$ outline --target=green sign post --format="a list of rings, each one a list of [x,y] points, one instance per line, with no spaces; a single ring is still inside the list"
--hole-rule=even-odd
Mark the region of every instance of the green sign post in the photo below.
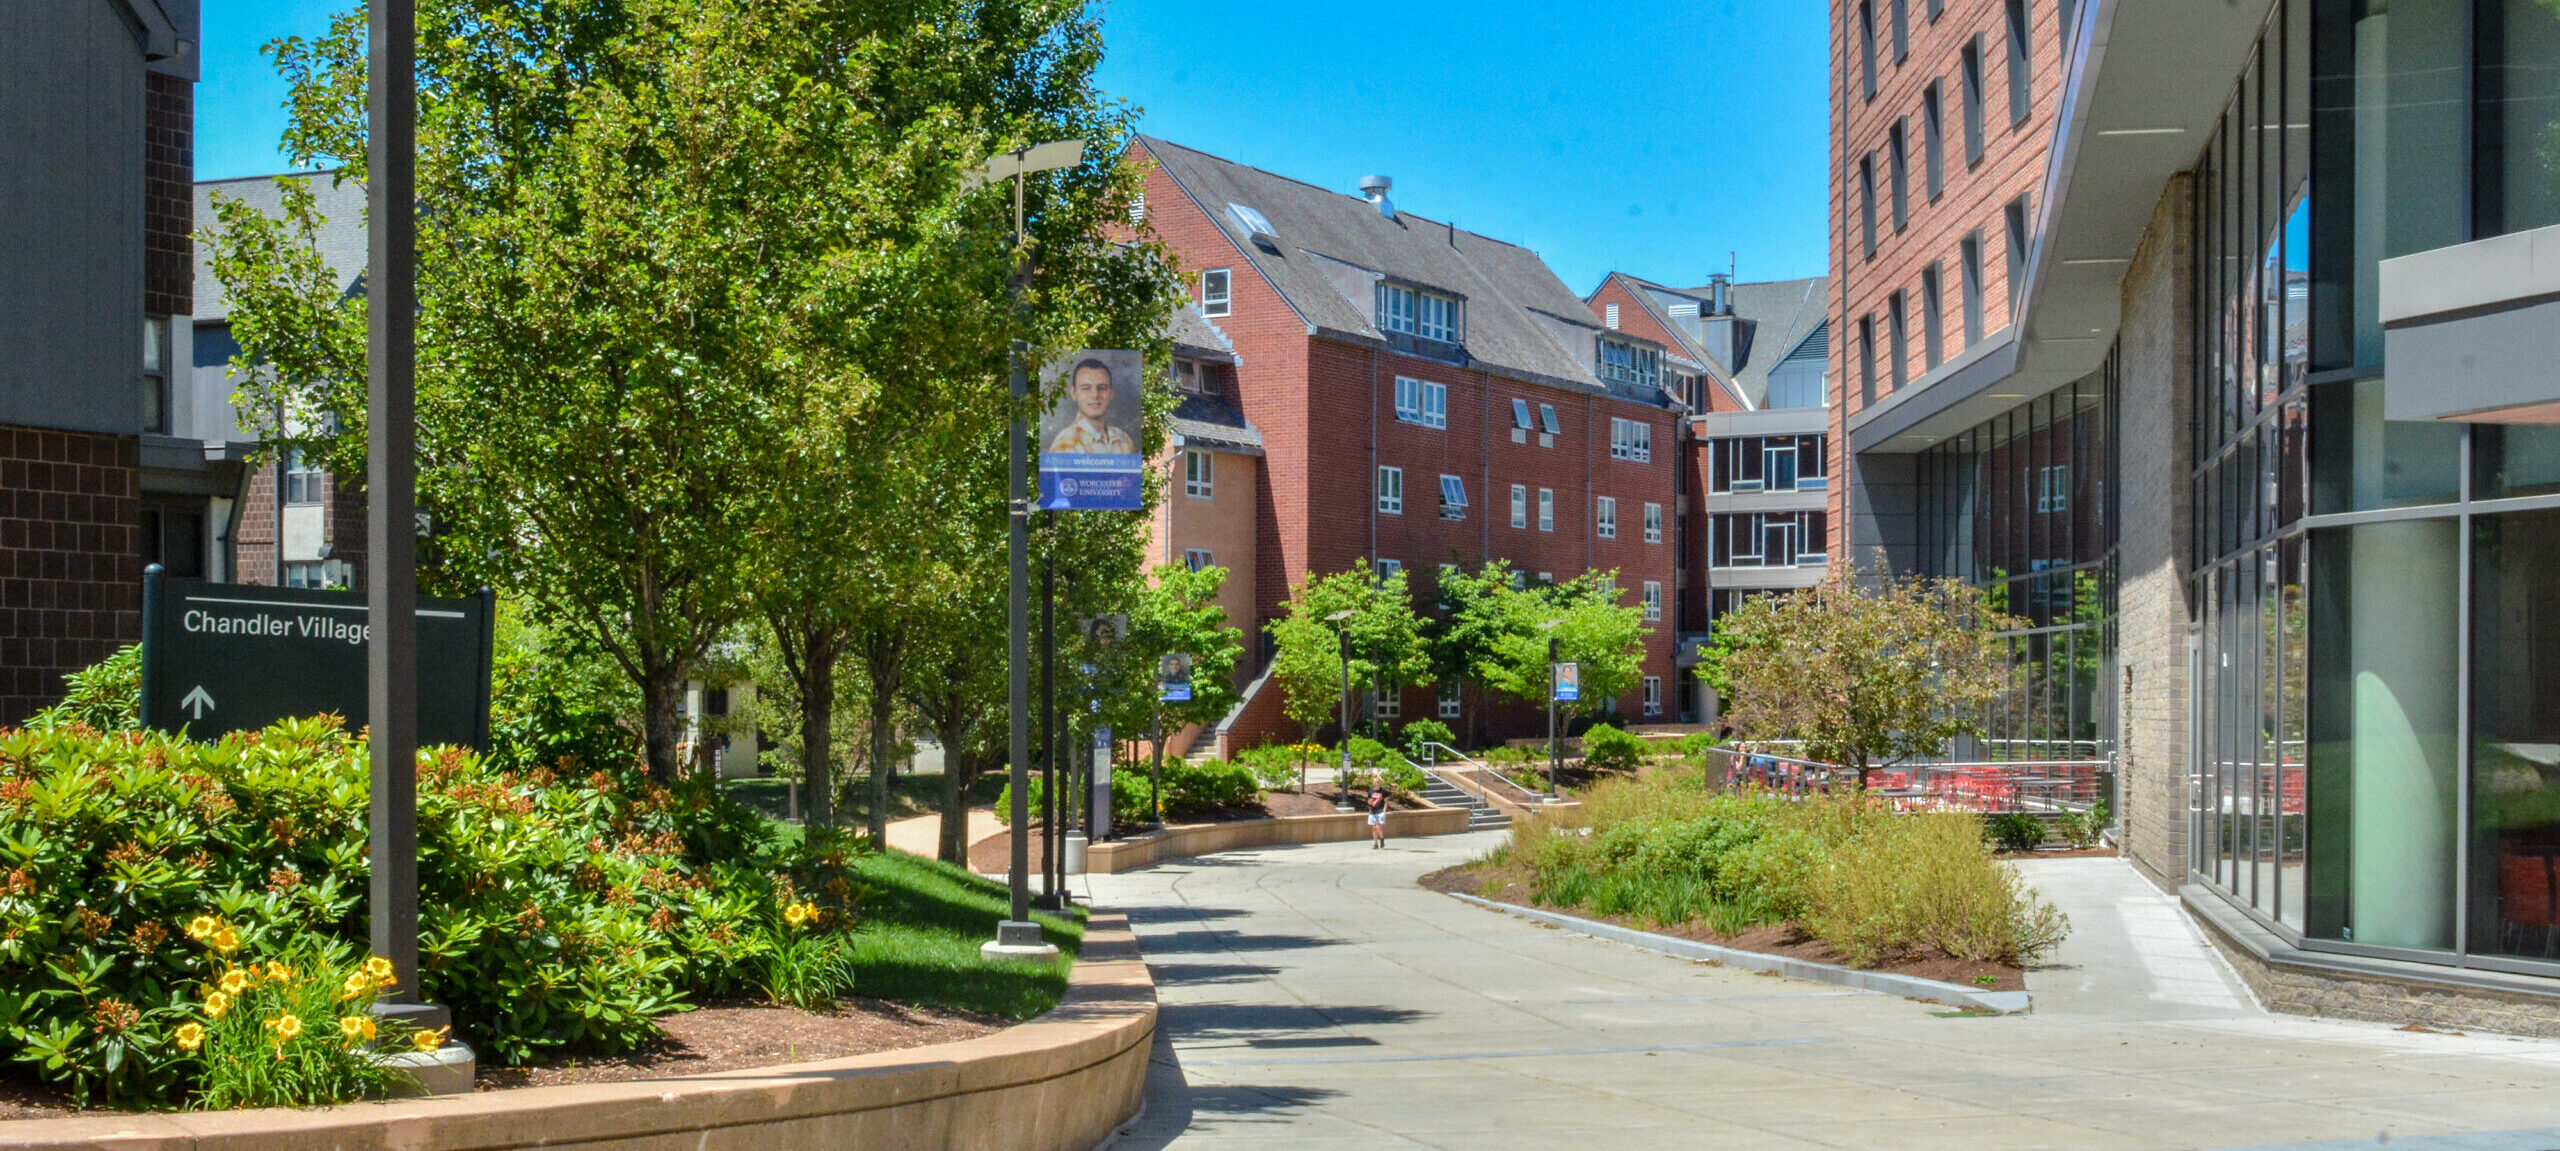
[[[233,731],[258,730],[278,720],[334,712],[355,729],[370,722],[366,671],[371,632],[367,597],[360,593],[169,580],[155,566],[145,574],[141,706],[143,726],[209,740]],[[420,743],[487,748],[493,633],[492,597],[486,592],[470,599],[417,599],[417,736]]]

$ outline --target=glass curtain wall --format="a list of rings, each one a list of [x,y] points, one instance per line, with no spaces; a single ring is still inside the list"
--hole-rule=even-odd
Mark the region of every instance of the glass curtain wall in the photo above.
[[[2279,0],[2195,169],[2192,531],[2194,876],[2306,947],[2550,974],[2560,954],[2560,798],[2560,733],[2560,491],[2560,438],[2550,426],[2388,422],[2377,298],[2380,260],[2554,222],[2560,11],[2529,0]]]
[[[1958,578],[1985,587],[1993,604],[2027,625],[2007,636],[2012,661],[2007,690],[1988,710],[1984,745],[1950,749],[1956,759],[2035,759],[2102,758],[2113,745],[2117,526],[2111,494],[2119,477],[2116,445],[2118,358],[2112,351],[2102,370],[1933,446],[1919,457],[1921,568],[1929,576]]]

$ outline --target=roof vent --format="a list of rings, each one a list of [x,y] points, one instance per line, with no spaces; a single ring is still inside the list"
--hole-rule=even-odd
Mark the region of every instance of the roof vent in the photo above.
[[[1397,220],[1397,213],[1387,193],[1392,188],[1392,179],[1386,175],[1374,175],[1363,176],[1359,183],[1360,191],[1377,209],[1384,219],[1392,221]]]
[[[1710,307],[1707,314],[1719,316],[1732,314],[1732,302],[1730,293],[1731,277],[1729,273],[1711,273],[1709,277],[1710,295]]]

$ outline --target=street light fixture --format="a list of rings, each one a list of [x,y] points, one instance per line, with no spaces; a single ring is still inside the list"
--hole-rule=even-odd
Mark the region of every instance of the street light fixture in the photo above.
[[[1023,340],[1015,338],[1009,348],[1012,412],[1008,430],[1009,584],[1008,588],[1010,816],[1010,917],[998,925],[997,939],[981,945],[984,954],[1032,958],[1054,958],[1057,949],[1044,941],[1039,925],[1030,919],[1028,812],[1029,709],[1027,591],[1028,511],[1028,431],[1023,410],[1030,391]],[[1024,214],[1025,182],[1029,174],[1071,167],[1081,162],[1084,144],[1078,139],[1028,146],[997,155],[963,177],[964,190],[1009,177],[1013,182],[1012,242],[1017,262],[1007,286],[1017,313],[1029,269]]]
[[[1555,631],[1563,621],[1560,617],[1539,622],[1538,629],[1548,633],[1550,683],[1547,702],[1549,756],[1546,799],[1551,802],[1558,799],[1557,781],[1560,759],[1557,722],[1557,708],[1559,689],[1558,674],[1560,654],[1560,640]]]
[[[1335,624],[1339,643],[1342,687],[1339,711],[1340,715],[1341,740],[1337,784],[1337,811],[1354,811],[1348,797],[1348,789],[1351,773],[1350,741],[1351,737],[1350,716],[1351,689],[1349,676],[1350,662],[1349,633],[1346,624],[1355,614],[1351,609],[1342,609],[1325,616],[1327,622]]]

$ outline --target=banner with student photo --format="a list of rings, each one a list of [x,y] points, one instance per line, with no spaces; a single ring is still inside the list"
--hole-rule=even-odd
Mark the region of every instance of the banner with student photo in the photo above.
[[[1060,399],[1038,427],[1040,510],[1142,510],[1146,469],[1139,445],[1142,416],[1143,361],[1139,352],[1127,350],[1083,350],[1046,368],[1044,382]]]

